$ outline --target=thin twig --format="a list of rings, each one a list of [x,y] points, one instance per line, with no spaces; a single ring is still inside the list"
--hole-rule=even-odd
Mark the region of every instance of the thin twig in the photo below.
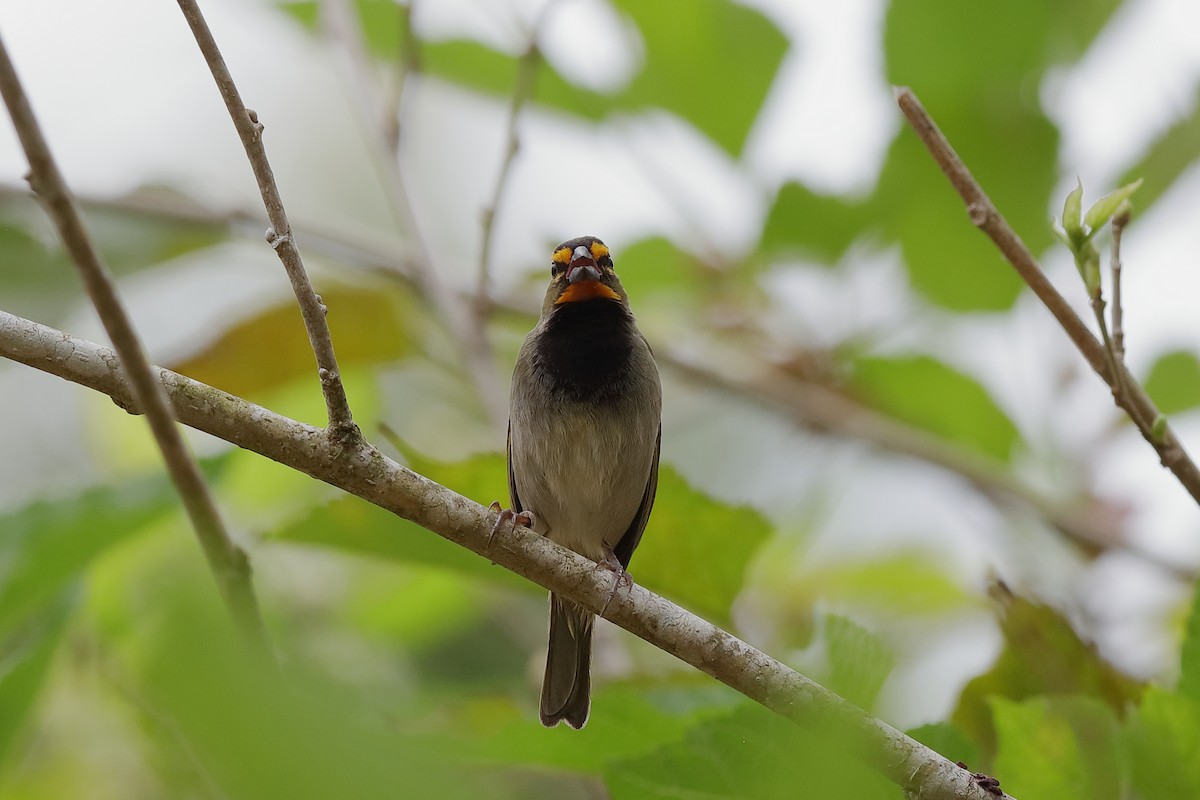
[[[1127,391],[1120,395],[1115,389],[1120,385],[1109,365],[1103,344],[1095,337],[1061,294],[1054,288],[1029,250],[996,209],[911,90],[906,87],[897,87],[895,91],[898,104],[909,122],[966,205],[971,221],[986,234],[1056,319],[1092,368],[1109,386],[1117,403],[1135,422],[1139,419],[1151,421],[1149,430],[1139,429],[1144,437],[1158,453],[1161,463],[1171,470],[1196,502],[1200,504],[1200,472],[1141,385],[1122,363],[1117,367]]]
[[[200,472],[183,439],[157,372],[151,367],[140,340],[116,290],[111,274],[94,246],[76,203],[51,153],[4,44],[0,40],[0,90],[30,165],[29,182],[50,216],[67,251],[78,270],[88,294],[117,353],[121,370],[127,378],[128,389],[143,410],[173,483],[180,496],[224,600],[239,628],[254,647],[268,654],[270,650],[253,587],[247,554],[231,540]]]
[[[1123,364],[1125,357],[1125,336],[1123,324],[1123,313],[1121,287],[1122,264],[1120,254],[1120,248],[1123,231],[1129,221],[1130,215],[1127,209],[1120,209],[1115,215],[1111,224],[1112,232],[1111,269],[1112,291],[1113,296],[1111,309],[1113,344],[1114,353],[1117,361]]]
[[[605,618],[722,682],[751,699],[848,750],[891,781],[924,800],[995,800],[999,798],[974,782],[971,773],[730,634],[637,584],[613,596],[611,580],[595,568],[595,563],[521,527],[504,536],[490,537],[496,516],[486,508],[394,462],[363,440],[344,447],[330,441],[323,432],[168,370],[159,370],[160,381],[170,394],[180,421],[334,485],[430,530],[597,613],[608,603]],[[0,311],[0,354],[107,394],[132,411],[138,409],[121,372],[111,364],[104,347]]]
[[[413,21],[417,0],[411,0],[406,4],[399,4],[397,8],[398,19],[400,27],[400,57],[397,61],[395,76],[391,86],[385,95],[382,105],[382,132],[385,143],[394,160],[399,160],[403,128],[402,123],[402,110],[405,94],[410,78],[421,71],[420,44],[413,27]]]
[[[525,51],[518,61],[517,72],[510,101],[506,133],[506,139],[499,172],[490,203],[483,209],[481,244],[474,305],[475,322],[478,330],[486,329],[489,312],[491,257],[495,234],[495,221],[515,160],[520,148],[520,140],[518,128],[521,112],[533,95],[541,57],[537,42],[540,24],[535,24]]]
[[[1115,379],[1115,384],[1112,388],[1115,398],[1122,408],[1132,408],[1132,404],[1128,402],[1128,392],[1123,379],[1123,370],[1119,368],[1122,359],[1117,356],[1113,340],[1110,336],[1105,313],[1106,304],[1099,288],[1090,296],[1089,301],[1101,335],[1101,340],[1106,358],[1108,363],[1109,373]],[[1144,435],[1149,435],[1149,423],[1141,419],[1139,415],[1130,410],[1129,416],[1139,430]]]
[[[342,380],[326,318],[327,309],[311,285],[290,225],[262,140],[263,127],[256,114],[245,106],[212,34],[195,0],[178,0],[179,6],[210,69],[244,147],[257,181],[271,225],[267,232],[267,240],[279,256],[293,288],[316,360],[327,411],[329,430],[335,438],[357,438],[360,434],[354,422]]]

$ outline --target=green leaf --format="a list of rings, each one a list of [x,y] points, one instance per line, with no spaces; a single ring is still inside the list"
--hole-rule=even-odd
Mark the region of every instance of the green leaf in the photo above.
[[[178,771],[193,773],[198,765],[210,782],[205,797],[217,790],[222,797],[262,800],[304,798],[374,798],[398,791],[412,797],[499,797],[505,787],[470,763],[470,755],[462,752],[453,758],[429,752],[421,735],[404,729],[412,720],[404,704],[389,700],[385,706],[323,676],[312,675],[295,653],[289,661],[285,681],[278,667],[264,662],[240,642],[216,598],[191,583],[163,586],[157,606],[162,612],[161,624],[147,637],[138,682],[139,694],[155,710],[155,721],[165,729],[154,741]]]
[[[640,241],[623,248],[614,257],[622,283],[636,307],[640,307],[657,298],[674,298],[682,294],[690,297],[693,293],[688,291],[701,276],[701,269],[692,256],[680,250],[667,239],[657,237]]]
[[[270,533],[272,539],[327,547],[362,556],[387,559],[409,564],[449,569],[491,580],[540,591],[534,584],[417,525],[356,497],[347,495],[310,511],[305,516]]]
[[[1074,34],[1049,28],[1050,5],[1036,0],[1014,0],[990,15],[980,15],[968,4],[945,3],[940,0],[896,0],[888,5],[884,34],[887,81],[912,86],[998,209],[1036,254],[1053,241],[1043,217],[1054,187],[1058,154],[1058,133],[1028,89],[1038,84],[1060,39]],[[961,202],[916,136],[904,129],[893,143],[869,208],[886,236],[898,242],[915,288],[932,301],[952,310],[1000,310],[1010,307],[1024,285],[987,239],[968,222]]]
[[[0,638],[0,740],[0,786],[4,783],[3,772],[28,721],[49,671],[54,654],[74,608],[77,595],[76,587],[71,586],[46,602],[18,630]]]
[[[1015,426],[980,384],[968,376],[928,355],[890,357],[864,357],[855,361],[850,381],[850,389],[871,406],[898,419],[1001,461],[1009,461],[1020,438]]]
[[[613,800],[643,800],[691,798],[698,800],[798,798],[820,798],[824,800],[870,800],[896,797],[896,787],[846,753],[846,748],[822,741],[791,722],[760,707],[747,705],[731,714],[696,726],[679,742],[669,744],[643,756],[612,762],[605,771],[605,780]]]
[[[0,635],[20,624],[28,615],[59,594],[96,558],[114,545],[139,532],[147,523],[174,506],[176,498],[168,483],[162,478],[135,482],[123,486],[90,489],[74,497],[53,501],[40,501],[0,518],[0,578]]]
[[[1067,196],[1064,202],[1061,224],[1072,242],[1077,243],[1083,239],[1084,233],[1081,224],[1081,209],[1083,188],[1081,182],[1077,177],[1077,185]]]
[[[628,85],[613,93],[597,93],[574,85],[544,63],[535,86],[534,100],[539,104],[594,120],[603,120],[617,113],[637,113],[659,107],[688,121],[731,155],[739,154],[788,46],[785,36],[760,12],[728,0],[659,0],[653,3],[617,0],[616,5],[640,31],[646,61]],[[511,96],[517,71],[516,58],[472,41],[422,42],[420,54],[421,70],[486,93]],[[389,0],[358,0],[359,12],[371,51],[384,58],[398,58],[402,39],[397,6]],[[317,8],[315,2],[283,3],[284,10],[310,28],[316,26]]]
[[[1125,737],[1131,760],[1132,788],[1141,800],[1175,800],[1179,798],[1200,796],[1200,705],[1187,697],[1152,687],[1147,690],[1141,705],[1130,719]]]
[[[1005,646],[991,669],[971,680],[964,688],[951,718],[955,725],[967,733],[989,754],[994,744],[997,733],[992,716],[995,698],[1020,700],[1046,694],[1058,696],[1078,694],[1097,699],[1119,714],[1139,699],[1144,687],[1138,682],[1122,674],[1102,658],[1092,643],[1082,639],[1063,616],[1050,606],[1015,595],[1002,584],[994,584],[989,590],[996,604]]]
[[[1181,667],[1178,688],[1178,692],[1200,705],[1200,590],[1195,590],[1192,607],[1181,648]]]
[[[1084,218],[1084,223],[1093,233],[1107,223],[1123,202],[1127,201],[1129,197],[1139,189],[1143,183],[1143,179],[1139,178],[1131,183],[1125,185],[1096,201],[1087,211]]]
[[[994,770],[1003,782],[1002,788],[1014,796],[1033,800],[1120,800],[1120,772],[1117,764],[1116,723],[1111,711],[1102,705],[1085,697],[1051,701],[1045,698],[1037,698],[1021,703],[997,698],[991,703],[999,744]]]
[[[1145,382],[1146,391],[1152,397],[1162,413],[1171,414],[1182,412],[1200,406],[1200,360],[1193,351],[1177,350],[1162,354],[1152,366]]]
[[[748,565],[760,545],[768,538],[770,529],[766,520],[753,509],[726,505],[692,488],[671,468],[663,466],[660,470],[656,501],[648,526],[631,563],[630,570],[636,580],[717,624],[728,623],[732,605],[743,586]]]
[[[876,226],[870,206],[863,202],[850,202],[837,197],[817,194],[801,183],[790,182],[782,186],[766,218],[760,244],[761,249],[768,251],[795,251],[809,254],[830,263],[837,261],[854,242]]]
[[[316,378],[316,365],[300,313],[294,301],[290,299],[241,319],[231,316],[228,328],[213,332],[215,337],[198,352],[170,366],[174,370],[247,399],[258,398],[298,380]],[[329,311],[327,318],[332,338],[336,342],[338,360],[344,371],[356,365],[394,361],[408,353],[413,345],[410,330],[413,310],[405,295],[375,286],[326,285],[321,296]]]
[[[824,634],[829,669],[828,688],[862,708],[871,709],[885,680],[897,663],[895,654],[882,638],[846,617],[838,615],[830,615],[825,619]]]

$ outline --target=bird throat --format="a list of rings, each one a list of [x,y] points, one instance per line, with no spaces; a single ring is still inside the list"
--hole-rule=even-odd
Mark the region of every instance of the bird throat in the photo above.
[[[627,390],[633,347],[638,334],[631,315],[622,303],[608,299],[594,299],[558,305],[547,321],[536,348],[536,361],[553,391],[569,400],[600,402],[610,401]]]

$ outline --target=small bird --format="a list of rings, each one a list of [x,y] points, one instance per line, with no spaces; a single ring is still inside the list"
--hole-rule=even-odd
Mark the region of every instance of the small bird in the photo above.
[[[508,440],[508,478],[512,508],[502,511],[496,528],[505,522],[530,526],[551,540],[616,571],[620,581],[647,524],[656,491],[661,434],[661,384],[651,349],[638,329],[606,244],[593,236],[569,239],[553,250],[550,281],[538,324],[527,336],[517,358],[511,389]],[[548,654],[541,696],[540,719],[548,728],[563,720],[578,730],[586,723],[590,706],[590,660],[594,614],[551,593]]]

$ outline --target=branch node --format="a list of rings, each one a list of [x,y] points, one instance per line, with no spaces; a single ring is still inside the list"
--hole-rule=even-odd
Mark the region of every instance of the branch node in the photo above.
[[[991,210],[988,204],[980,202],[974,202],[969,204],[967,208],[970,221],[977,227],[983,227],[989,222],[991,215]]]

